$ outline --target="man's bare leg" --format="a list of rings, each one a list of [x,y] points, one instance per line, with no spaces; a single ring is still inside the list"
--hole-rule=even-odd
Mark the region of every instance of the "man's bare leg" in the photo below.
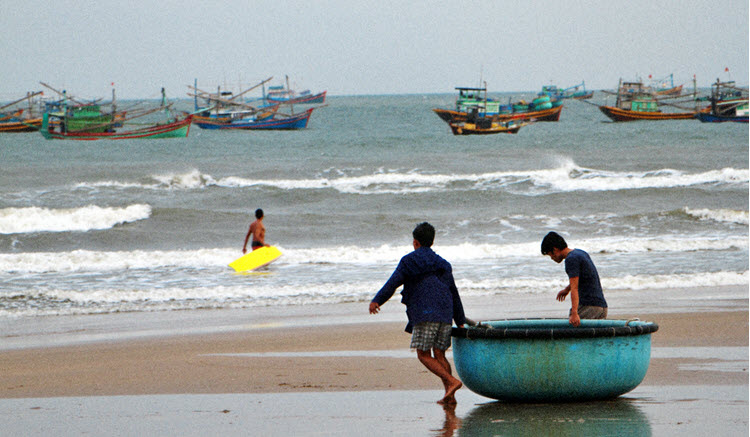
[[[456,387],[444,381],[446,393],[445,397],[442,399],[442,403],[456,404],[454,393],[462,386],[461,382],[454,378],[452,378],[459,382],[459,385]],[[433,354],[435,358],[444,368],[448,374],[452,377],[452,370],[450,364],[445,355],[445,351],[433,347]]]
[[[451,375],[450,371],[444,365],[438,358],[432,357],[431,351],[427,351],[417,350],[417,354],[420,361],[424,366],[443,381],[443,383],[446,388],[446,395],[437,403],[451,403],[455,402],[454,393],[462,387],[462,383]],[[441,351],[443,360],[447,361],[444,356],[444,351]]]

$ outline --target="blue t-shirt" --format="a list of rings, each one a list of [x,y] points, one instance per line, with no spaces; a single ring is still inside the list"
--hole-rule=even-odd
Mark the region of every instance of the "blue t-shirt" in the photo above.
[[[579,306],[595,306],[607,308],[607,304],[604,298],[602,289],[598,273],[588,253],[579,249],[573,249],[565,259],[565,269],[569,278],[579,277],[578,287],[579,301]]]

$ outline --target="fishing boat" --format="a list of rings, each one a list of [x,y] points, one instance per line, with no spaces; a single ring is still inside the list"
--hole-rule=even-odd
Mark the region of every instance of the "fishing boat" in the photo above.
[[[195,124],[203,129],[220,130],[294,130],[306,128],[310,117],[315,108],[310,108],[303,112],[293,115],[274,113],[268,117],[261,117],[251,116],[243,118],[222,118],[195,116]]]
[[[221,130],[294,130],[306,128],[313,110],[319,107],[310,108],[303,112],[295,114],[292,105],[290,113],[279,112],[279,103],[254,106],[239,98],[252,90],[262,86],[273,78],[271,77],[247,89],[236,94],[230,91],[222,91],[219,87],[216,93],[210,93],[197,89],[197,82],[193,88],[197,93],[188,93],[195,98],[195,109],[193,121],[200,129]],[[207,106],[198,107],[198,97],[205,100]]]
[[[672,73],[664,78],[651,81],[651,87],[653,88],[656,95],[669,96],[678,96],[682,94],[683,85],[675,86]]]
[[[615,398],[634,389],[643,381],[650,363],[651,347],[651,334],[658,330],[658,324],[636,320],[582,320],[579,327],[574,327],[565,319],[517,319],[482,322],[466,328],[453,328],[453,357],[457,374],[466,387],[483,396],[504,401],[545,402],[585,401]]]
[[[9,114],[0,115],[0,133],[17,132],[32,132],[40,129],[42,122],[42,118],[23,118],[23,110],[19,110]]]
[[[495,122],[504,122],[513,120],[520,121],[532,120],[539,121],[558,121],[563,107],[561,100],[554,100],[546,96],[539,96],[530,103],[523,101],[505,104],[497,100],[487,97],[486,82],[483,88],[463,87],[456,87],[458,95],[453,109],[437,108],[432,109],[442,120],[449,124],[468,122],[470,117],[490,117]]]
[[[113,140],[149,138],[183,138],[188,136],[193,115],[188,115],[180,119],[170,116],[170,105],[167,104],[164,90],[162,87],[162,101],[160,107],[127,111],[127,117],[124,116],[125,112],[106,111],[98,104],[69,105],[64,101],[58,112],[44,112],[40,133],[47,139],[90,140],[99,140],[104,139]],[[147,116],[152,115],[158,116],[158,112],[169,116],[165,122],[157,121],[147,121]],[[143,119],[135,123],[134,119]]]
[[[616,95],[615,106],[596,105],[607,117],[616,122],[651,120],[683,120],[695,118],[696,110],[681,106],[676,102],[668,103],[664,101],[670,97],[657,98],[652,88],[644,86],[641,81],[627,82],[620,80],[617,93],[604,92]],[[662,112],[660,105],[665,105],[680,109],[683,111]]]
[[[188,136],[190,125],[192,121],[192,116],[188,115],[187,117],[164,124],[155,124],[150,126],[122,131],[116,131],[112,129],[89,128],[77,131],[71,131],[64,128],[55,129],[50,123],[51,116],[48,112],[43,115],[43,122],[40,131],[46,139],[90,140],[100,140],[104,139],[109,140],[136,139],[149,138],[153,139],[164,138],[184,138]],[[64,120],[61,120],[61,126],[64,126]]]
[[[563,89],[553,85],[542,86],[542,91],[537,95],[547,95],[556,100],[570,99],[581,100],[593,98],[594,92],[592,91],[587,91],[585,87],[585,81],[580,84]]]
[[[37,108],[39,104],[34,98],[43,94],[42,90],[37,92],[28,92],[26,96],[6,104],[0,107],[0,132],[6,133],[9,132],[32,132],[40,129],[42,122],[42,118]],[[22,108],[18,105],[28,103],[28,107]]]
[[[515,134],[528,123],[518,123],[514,120],[508,121],[493,121],[491,117],[485,117],[470,121],[450,123],[451,130],[454,135],[474,135],[495,134],[502,133]]]
[[[313,95],[308,89],[300,92],[293,90],[289,87],[289,80],[287,75],[286,77],[286,86],[282,85],[276,86],[270,86],[266,92],[264,92],[264,98],[268,103],[291,104],[323,104],[325,101],[327,90]]]
[[[704,110],[696,112],[695,116],[702,122],[733,122],[748,123],[748,89],[737,87],[733,81],[727,82],[721,82],[718,78],[716,83],[712,84],[712,90],[710,99],[711,105]]]
[[[321,104],[325,102],[327,91],[315,94],[311,94],[310,90],[306,90],[299,92],[287,89],[282,86],[270,86],[266,95],[266,100],[274,103],[297,104]]]
[[[560,116],[563,106],[559,105],[548,109],[533,111],[521,111],[490,115],[493,121],[502,122],[513,121],[531,121],[529,120],[552,122],[559,121]],[[448,123],[448,124],[466,122],[471,114],[447,109],[435,108],[433,110],[440,118]]]

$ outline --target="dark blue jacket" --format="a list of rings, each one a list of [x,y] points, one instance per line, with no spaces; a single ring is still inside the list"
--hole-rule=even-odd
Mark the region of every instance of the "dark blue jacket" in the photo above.
[[[382,305],[390,299],[398,287],[403,285],[402,296],[402,303],[407,307],[406,311],[409,322],[405,330],[411,334],[414,325],[423,322],[436,322],[451,323],[455,320],[456,325],[465,325],[465,316],[460,297],[453,278],[451,265],[430,248],[426,247],[422,247],[404,256],[391,276],[372,301]]]

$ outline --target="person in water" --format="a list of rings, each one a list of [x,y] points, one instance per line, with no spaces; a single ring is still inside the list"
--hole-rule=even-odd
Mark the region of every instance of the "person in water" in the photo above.
[[[242,250],[243,254],[246,253],[246,249],[248,241],[252,235],[251,247],[253,251],[262,247],[268,247],[269,245],[265,243],[265,232],[266,230],[263,224],[264,213],[262,209],[258,208],[255,212],[256,219],[250,226],[246,236]]]
[[[461,328],[466,322],[463,307],[452,273],[452,265],[438,255],[431,249],[435,234],[434,227],[425,221],[415,227],[412,234],[414,251],[402,257],[398,265],[386,283],[378,292],[369,305],[369,314],[378,314],[381,306],[391,298],[397,288],[403,285],[402,302],[406,307],[408,322],[405,331],[412,333],[411,348],[416,350],[419,361],[431,372],[440,378],[445,388],[445,396],[437,403],[446,404],[455,404],[455,392],[462,387],[461,381],[453,376],[445,353],[451,344],[452,320]]]
[[[596,268],[588,253],[579,249],[570,249],[563,237],[554,232],[549,232],[544,238],[541,245],[541,251],[543,255],[548,256],[557,263],[565,262],[565,269],[569,279],[569,284],[557,294],[557,300],[563,302],[569,294],[571,298],[571,309],[569,313],[569,324],[578,327],[581,319],[606,319],[608,310],[607,303],[604,297],[598,273]]]

